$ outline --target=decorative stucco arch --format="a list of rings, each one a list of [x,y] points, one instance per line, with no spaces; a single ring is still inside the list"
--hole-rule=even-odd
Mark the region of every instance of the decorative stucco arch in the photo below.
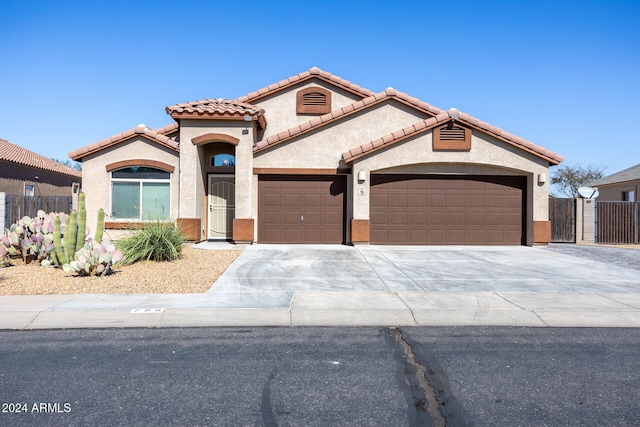
[[[198,146],[209,143],[216,142],[220,142],[229,144],[237,146],[239,142],[239,139],[230,135],[218,133],[210,133],[201,135],[192,139],[192,143]]]

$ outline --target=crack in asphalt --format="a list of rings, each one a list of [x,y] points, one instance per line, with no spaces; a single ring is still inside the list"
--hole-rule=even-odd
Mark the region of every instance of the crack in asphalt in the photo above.
[[[404,338],[401,331],[393,327],[388,330],[396,348],[396,359],[402,367],[402,379],[408,387],[408,389],[404,388],[406,397],[409,401],[410,425],[429,425],[437,427],[443,427],[447,425],[446,420],[440,410],[440,402],[437,400],[435,391],[428,381],[427,376],[428,367],[418,361],[411,347]]]
[[[275,368],[269,375],[265,384],[262,391],[261,402],[261,409],[262,419],[265,426],[270,427],[276,427],[278,426],[273,409],[271,402],[271,388],[273,381],[279,373]]]
[[[393,327],[386,329],[388,338],[397,350],[395,354],[398,365],[397,379],[409,403],[409,424],[419,426],[426,425],[440,427],[464,425],[462,418],[464,411],[450,389],[448,378],[446,373],[434,356],[429,354],[421,344],[413,342],[398,328]]]

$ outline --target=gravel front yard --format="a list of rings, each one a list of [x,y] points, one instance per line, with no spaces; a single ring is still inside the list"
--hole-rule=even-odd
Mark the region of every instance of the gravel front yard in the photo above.
[[[81,277],[66,273],[61,268],[45,267],[37,265],[26,265],[19,263],[10,267],[0,268],[0,295],[40,295],[63,294],[135,294],[158,293],[206,293],[215,281],[243,251],[237,250],[212,250],[198,249],[184,246],[180,260],[159,263],[148,261],[126,266],[117,266],[111,275],[103,277]]]

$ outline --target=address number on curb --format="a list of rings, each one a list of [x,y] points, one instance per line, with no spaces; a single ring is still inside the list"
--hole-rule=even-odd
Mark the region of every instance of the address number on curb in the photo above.
[[[164,312],[166,308],[138,308],[136,309],[132,309],[130,313],[133,314],[159,314]]]

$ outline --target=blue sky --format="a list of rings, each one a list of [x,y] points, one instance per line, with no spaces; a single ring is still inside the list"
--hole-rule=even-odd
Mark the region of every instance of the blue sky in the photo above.
[[[456,108],[565,156],[566,164],[603,166],[609,174],[640,163],[640,141],[634,125],[640,116],[640,0],[573,1],[340,1],[304,2],[282,1],[123,1],[3,0],[0,5],[0,137],[46,156],[65,160],[68,152],[144,123],[153,129],[172,123],[164,108],[168,105],[208,98],[235,98],[316,66],[376,92],[392,87],[441,108]]]

